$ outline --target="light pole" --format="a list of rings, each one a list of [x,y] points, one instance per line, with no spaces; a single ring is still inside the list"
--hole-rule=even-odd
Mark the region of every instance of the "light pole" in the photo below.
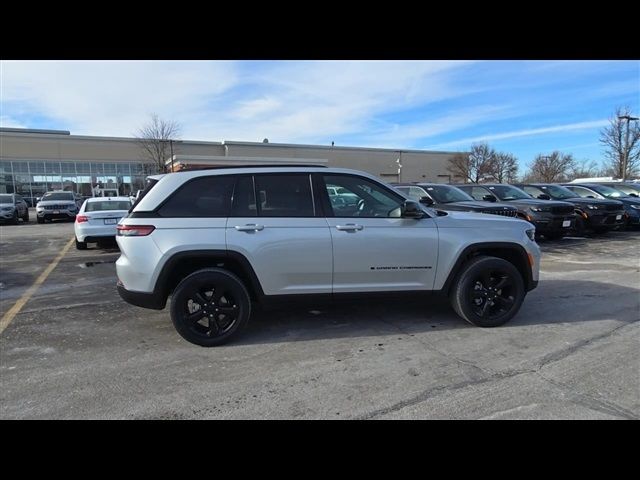
[[[629,115],[624,115],[622,116],[618,116],[618,119],[627,121],[627,126],[625,138],[625,152],[623,160],[622,179],[623,183],[626,179],[626,174],[627,166],[629,158],[630,151],[629,150],[629,125],[631,120],[636,121],[640,120],[640,117],[633,117]]]

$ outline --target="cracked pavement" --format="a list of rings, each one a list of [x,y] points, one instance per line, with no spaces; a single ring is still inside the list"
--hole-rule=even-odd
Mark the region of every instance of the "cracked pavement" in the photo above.
[[[466,324],[453,313],[445,300],[433,298],[409,302],[388,300],[257,312],[242,338],[230,345],[207,350],[187,343],[174,331],[167,311],[149,311],[125,304],[115,292],[117,249],[70,250],[0,337],[0,419],[78,418],[83,419],[188,419],[194,418],[255,419],[638,419],[640,407],[640,231],[616,232],[585,239],[574,238],[541,243],[543,254],[540,286],[528,295],[519,314],[507,326],[484,330]],[[73,234],[72,223],[0,226],[0,314],[4,314],[27,289]]]

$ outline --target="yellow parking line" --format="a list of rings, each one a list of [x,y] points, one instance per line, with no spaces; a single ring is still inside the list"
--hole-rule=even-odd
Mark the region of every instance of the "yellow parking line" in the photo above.
[[[56,257],[38,277],[35,281],[13,306],[5,313],[0,321],[0,334],[5,330],[12,320],[20,311],[36,291],[41,284],[46,280],[49,275],[55,268],[68,251],[76,239],[72,238],[65,246]]]

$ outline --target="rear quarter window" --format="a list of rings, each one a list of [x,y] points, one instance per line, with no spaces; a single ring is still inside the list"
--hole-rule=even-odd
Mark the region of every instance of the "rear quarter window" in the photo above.
[[[158,214],[163,217],[225,217],[229,216],[235,177],[228,175],[219,175],[196,178],[184,184],[164,202],[158,210]]]

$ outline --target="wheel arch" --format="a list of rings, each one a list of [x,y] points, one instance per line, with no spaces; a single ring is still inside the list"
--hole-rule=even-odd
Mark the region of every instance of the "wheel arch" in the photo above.
[[[472,259],[478,256],[489,256],[501,258],[513,264],[522,276],[527,291],[531,290],[536,287],[533,279],[532,270],[526,250],[520,245],[516,243],[506,242],[483,242],[469,245],[463,249],[456,260],[445,281],[441,290],[444,293],[448,295],[455,280],[465,265]]]
[[[194,250],[175,253],[164,264],[158,276],[154,292],[161,300],[163,306],[166,302],[167,298],[175,289],[182,279],[198,270],[209,267],[223,268],[233,273],[241,279],[248,291],[252,300],[260,301],[264,293],[258,278],[250,263],[245,256],[235,251],[213,250]]]

